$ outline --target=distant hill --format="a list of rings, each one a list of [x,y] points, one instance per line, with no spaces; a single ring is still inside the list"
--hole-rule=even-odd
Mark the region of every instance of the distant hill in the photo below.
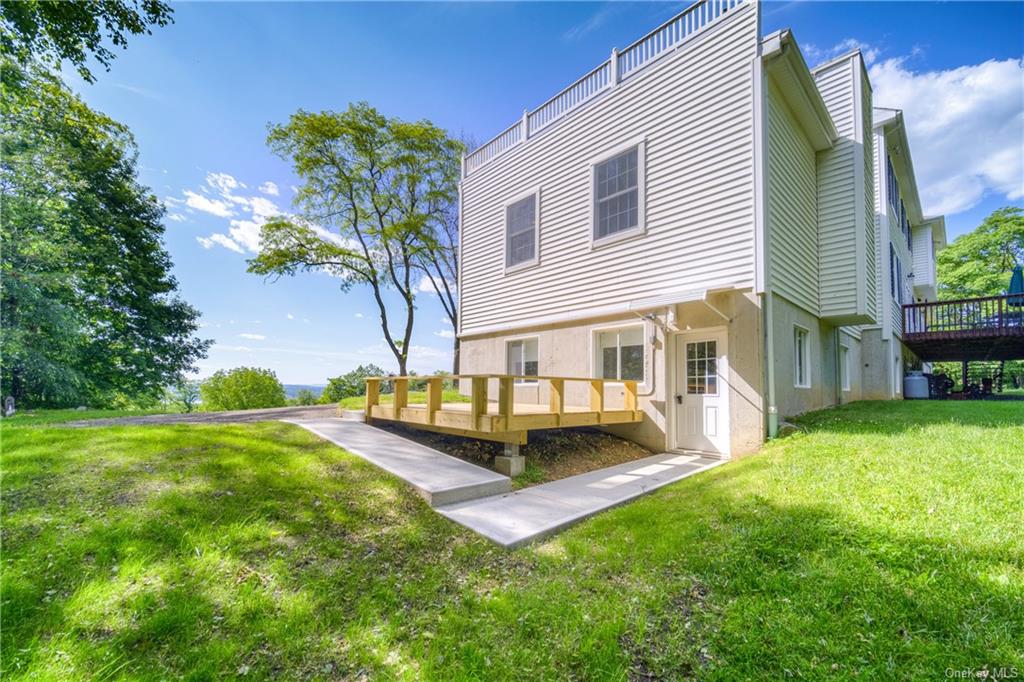
[[[312,385],[290,384],[283,384],[287,398],[292,399],[297,397],[297,393],[301,390],[306,389],[310,390],[318,399],[326,386],[324,385]]]

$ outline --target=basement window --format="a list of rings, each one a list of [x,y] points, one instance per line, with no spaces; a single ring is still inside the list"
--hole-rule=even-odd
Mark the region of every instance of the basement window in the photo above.
[[[536,377],[539,373],[538,350],[538,338],[533,338],[508,341],[506,346],[507,352],[507,374],[520,377],[514,381],[518,384],[534,384],[538,381],[521,377]]]
[[[637,325],[617,329],[601,330],[595,333],[595,377],[613,380],[630,380],[644,382],[644,367],[643,326]]]
[[[810,365],[809,330],[798,326],[794,326],[794,386],[797,388],[811,388],[811,369]]]

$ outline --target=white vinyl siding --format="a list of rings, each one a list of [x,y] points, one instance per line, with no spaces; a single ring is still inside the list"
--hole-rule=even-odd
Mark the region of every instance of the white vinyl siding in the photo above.
[[[814,315],[819,312],[817,208],[815,169],[815,152],[776,88],[770,87],[768,99],[768,163],[767,202],[771,288]]]
[[[863,75],[859,58],[853,56],[833,63],[814,72],[815,81],[832,118],[839,137],[832,148],[818,153],[819,288],[821,317],[848,322],[869,323],[875,321],[872,255],[874,251],[874,194],[870,137],[871,125],[871,98],[870,87]]]
[[[507,373],[514,376],[538,376],[539,372],[538,355],[538,339],[534,338],[510,340],[506,344]],[[535,383],[537,382],[526,379],[517,379],[517,383]]]
[[[793,331],[793,348],[794,386],[797,388],[811,388],[811,363],[810,352],[809,331],[802,327],[794,326]]]
[[[505,246],[506,250],[506,268],[511,269],[531,265],[537,262],[537,247],[539,227],[539,192],[532,192],[528,195],[515,200],[506,206]]]
[[[643,325],[636,325],[622,328],[595,331],[594,354],[594,374],[596,378],[616,380],[634,380],[643,383],[645,379],[643,337]]]
[[[738,8],[694,40],[472,173],[462,184],[461,300],[460,333],[473,334],[529,320],[597,311],[677,291],[754,285],[753,150],[753,62],[757,47],[756,7],[752,4]],[[644,238],[623,240],[595,249],[592,243],[592,163],[597,155],[635,139],[643,139],[646,170]],[[543,185],[543,227],[538,245],[541,263],[510,277],[504,277],[504,202],[509,196]]]

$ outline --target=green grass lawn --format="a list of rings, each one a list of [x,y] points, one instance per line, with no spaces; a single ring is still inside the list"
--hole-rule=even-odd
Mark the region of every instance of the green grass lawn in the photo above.
[[[343,399],[339,403],[340,409],[364,409],[365,405],[365,396],[355,396]],[[442,403],[469,402],[469,397],[463,395],[456,389],[442,391]],[[408,391],[408,404],[426,404],[426,390],[423,391]],[[380,394],[380,404],[385,405],[393,404],[394,395],[390,394]]]
[[[781,678],[946,679],[946,669],[1024,667],[1024,403],[861,403],[799,419],[806,432],[771,444],[760,454],[722,466],[583,523],[546,543],[513,552],[501,550],[433,513],[396,479],[300,429],[279,422],[228,426],[165,426],[71,429],[4,422],[2,436],[2,678],[147,679],[216,677],[358,679],[777,679]]]

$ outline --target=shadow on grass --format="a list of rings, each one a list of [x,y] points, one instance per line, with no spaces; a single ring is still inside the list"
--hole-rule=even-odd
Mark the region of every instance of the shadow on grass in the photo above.
[[[926,536],[895,525],[853,521],[838,499],[805,504],[772,487],[781,475],[768,457],[756,457],[713,470],[594,519],[547,544],[508,554],[438,516],[397,480],[296,428],[277,424],[240,427],[182,427],[36,432],[4,455],[3,677],[32,673],[57,677],[216,677],[243,672],[251,677],[498,679],[587,679],[776,678],[783,676],[942,677],[945,667],[1024,666],[1020,636],[1024,626],[1021,543],[996,528],[988,538],[967,538],[954,532]]]

